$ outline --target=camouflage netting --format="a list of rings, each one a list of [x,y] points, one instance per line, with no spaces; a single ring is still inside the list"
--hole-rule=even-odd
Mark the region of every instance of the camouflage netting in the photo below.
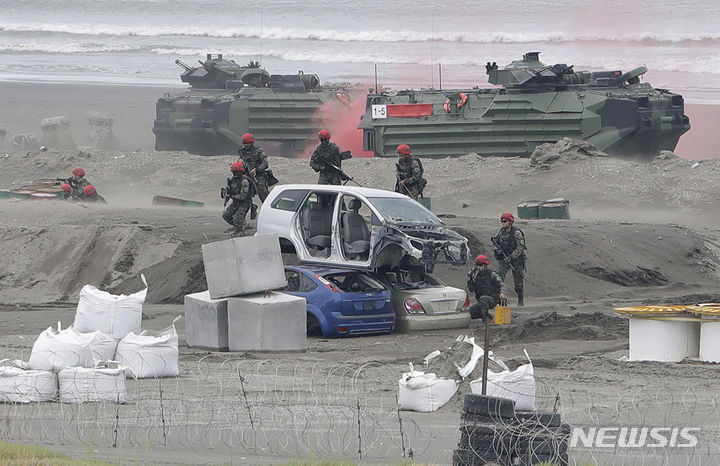
[[[53,148],[60,149],[76,149],[76,145],[69,130],[69,123],[65,116],[58,116],[44,119],[41,121],[42,139],[42,145]]]
[[[114,150],[119,148],[118,142],[113,130],[114,119],[105,113],[89,112],[87,118],[88,130],[88,134],[91,145],[98,149]]]
[[[559,161],[572,160],[580,160],[589,157],[609,157],[607,154],[599,150],[593,145],[585,141],[567,138],[563,138],[555,143],[547,143],[537,146],[530,157],[530,165],[538,169],[545,170],[550,169],[550,165]]]

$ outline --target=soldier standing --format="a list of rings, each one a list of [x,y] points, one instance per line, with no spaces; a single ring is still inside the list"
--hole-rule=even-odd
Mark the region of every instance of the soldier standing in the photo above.
[[[472,319],[482,318],[490,318],[489,310],[494,309],[497,304],[505,302],[506,287],[501,277],[493,270],[489,268],[489,260],[487,256],[483,255],[478,255],[475,260],[475,266],[468,272],[467,279],[467,284],[468,290],[474,293],[477,301],[470,309]]]
[[[244,236],[245,218],[251,206],[251,201],[254,194],[250,181],[245,174],[245,163],[241,160],[231,164],[232,177],[227,179],[227,188],[221,189],[221,197],[225,199],[226,204],[230,200],[230,205],[225,208],[223,215],[224,220],[235,228],[233,236]]]
[[[513,225],[514,221],[514,216],[509,212],[504,212],[500,218],[502,226],[497,235],[491,239],[495,249],[494,253],[499,262],[498,274],[503,280],[509,270],[512,270],[514,288],[518,298],[518,306],[524,306],[523,283],[525,272],[526,257],[525,252],[527,250],[523,232],[518,228]]]
[[[397,152],[400,160],[396,164],[396,180],[395,191],[399,193],[405,194],[414,199],[421,197],[424,189],[427,184],[427,180],[423,178],[424,170],[420,161],[417,157],[411,155],[410,145],[405,144],[397,145]]]
[[[318,136],[321,142],[314,150],[311,157],[310,164],[311,168],[319,173],[318,184],[325,184],[340,185],[343,179],[341,175],[337,170],[341,168],[342,161],[353,157],[349,151],[341,152],[336,144],[329,142],[331,136],[329,130],[320,130]]]
[[[249,178],[254,179],[257,194],[261,201],[264,202],[269,192],[269,188],[266,170],[270,167],[264,150],[259,147],[254,146],[255,139],[252,133],[244,133],[241,139],[243,146],[238,152],[240,159],[244,162]]]

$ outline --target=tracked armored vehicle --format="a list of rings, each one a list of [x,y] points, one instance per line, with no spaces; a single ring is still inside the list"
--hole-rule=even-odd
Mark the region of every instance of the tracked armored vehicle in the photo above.
[[[574,71],[573,67],[562,64],[548,66],[539,61],[539,52],[529,52],[503,69],[490,65],[486,67],[489,82],[503,87],[444,90],[429,89],[375,92],[369,94],[359,128],[363,130],[364,148],[380,156],[395,156],[397,144],[410,144],[414,155],[435,157],[473,153],[490,156],[530,156],[537,145],[548,142],[553,143],[564,137],[586,140],[610,155],[632,158],[650,158],[665,150],[674,150],[681,135],[690,129],[689,118],[684,114],[684,97],[664,89],[656,89],[639,79],[648,69],[642,66],[625,73],[618,71]]]
[[[320,107],[327,102],[349,105],[351,88],[331,85],[322,85],[316,74],[272,75],[254,62],[243,67],[221,55],[210,55],[197,67],[192,67],[179,60],[175,62],[184,69],[180,79],[191,86],[188,90],[176,95],[166,95],[158,100],[153,130],[155,137],[155,149],[159,151],[183,150],[200,155],[234,154],[241,145],[241,134],[252,132],[256,140],[274,154],[292,156],[302,151],[309,145],[317,142],[317,132],[325,126]]]

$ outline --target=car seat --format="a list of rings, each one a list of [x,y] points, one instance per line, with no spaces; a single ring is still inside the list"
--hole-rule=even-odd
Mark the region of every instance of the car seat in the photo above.
[[[299,291],[300,285],[300,279],[298,275],[292,275],[287,278],[287,282],[288,284],[286,288],[287,291]]]
[[[366,259],[370,248],[370,232],[364,218],[358,212],[362,204],[358,199],[353,198],[349,202],[348,206],[350,210],[342,214],[342,229],[343,251],[348,259]]]
[[[325,249],[330,247],[331,243],[331,233],[332,209],[328,207],[324,207],[319,203],[311,203],[302,213],[303,226],[306,238],[305,241],[308,246],[317,249]]]

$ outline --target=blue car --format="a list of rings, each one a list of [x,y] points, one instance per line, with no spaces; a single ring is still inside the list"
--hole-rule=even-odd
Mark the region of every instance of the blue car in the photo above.
[[[285,266],[285,273],[288,285],[282,292],[305,298],[307,302],[307,336],[319,336],[334,337],[394,332],[395,316],[391,299],[391,291],[377,280],[365,272],[354,270],[316,266]]]

